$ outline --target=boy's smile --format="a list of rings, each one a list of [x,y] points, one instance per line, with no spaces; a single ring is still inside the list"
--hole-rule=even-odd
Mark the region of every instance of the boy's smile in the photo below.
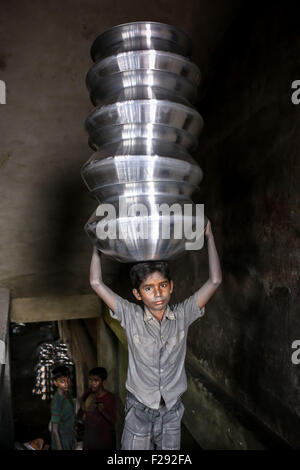
[[[144,304],[149,310],[160,321],[168,304],[173,290],[173,281],[170,281],[158,271],[156,271],[150,275],[140,284],[139,290],[133,288],[133,293],[137,299],[143,301]]]

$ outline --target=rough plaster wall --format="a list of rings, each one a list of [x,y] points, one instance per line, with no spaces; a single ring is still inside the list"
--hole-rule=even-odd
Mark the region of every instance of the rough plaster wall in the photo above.
[[[300,140],[299,136],[300,108],[291,103],[291,83],[300,76],[298,20],[295,9],[281,2],[274,8],[261,8],[259,16],[256,9],[245,8],[225,39],[218,55],[214,78],[202,102],[202,110],[206,125],[197,158],[205,173],[202,197],[206,205],[206,211],[212,220],[223,269],[223,282],[221,288],[207,305],[205,317],[192,326],[189,337],[189,346],[201,365],[217,383],[271,428],[294,446],[299,447],[300,412],[299,403],[300,381],[300,366],[291,364],[292,341],[300,338],[299,299],[299,164]],[[197,287],[199,279],[205,280],[206,255],[204,251],[197,255],[187,257],[181,273],[178,296],[183,297],[187,282],[191,283],[189,293]],[[188,265],[189,273],[183,268]]]

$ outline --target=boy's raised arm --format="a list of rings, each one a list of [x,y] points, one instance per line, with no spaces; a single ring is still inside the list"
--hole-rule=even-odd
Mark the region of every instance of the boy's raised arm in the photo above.
[[[91,261],[90,270],[90,284],[92,288],[97,294],[106,304],[113,312],[115,308],[115,293],[108,287],[103,283],[102,277],[101,262],[100,257],[98,251],[96,247],[94,247]]]
[[[203,286],[199,289],[198,294],[198,302],[200,309],[204,306],[212,296],[222,282],[222,275],[221,268],[218,255],[215,244],[210,221],[208,220],[205,231],[205,235],[207,239],[208,252],[209,264],[209,278]]]

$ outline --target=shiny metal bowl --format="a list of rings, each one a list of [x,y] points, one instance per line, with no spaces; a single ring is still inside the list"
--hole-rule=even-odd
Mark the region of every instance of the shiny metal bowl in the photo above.
[[[159,145],[159,143],[172,144],[183,148],[189,151],[194,151],[198,145],[198,139],[184,130],[178,129],[164,125],[154,124],[125,124],[123,125],[112,125],[97,129],[89,135],[89,144],[92,149],[95,150],[101,149],[105,144],[120,144],[125,141],[136,140],[146,140],[149,142],[149,146],[153,146],[153,140]]]
[[[94,162],[102,160],[108,157],[134,155],[139,156],[143,155],[152,156],[158,156],[169,157],[175,159],[179,159],[183,161],[191,163],[193,165],[198,165],[196,162],[186,150],[179,145],[154,139],[140,138],[133,138],[126,140],[122,140],[115,142],[105,144],[96,152],[92,154],[90,158],[83,167],[93,161]]]
[[[105,219],[103,216],[96,216],[94,213],[85,226],[86,233],[98,249],[105,254],[121,262],[128,263],[132,263],[141,261],[162,260],[167,260],[174,259],[183,254],[186,249],[186,242],[192,242],[201,237],[203,234],[204,229],[198,231],[193,237],[191,231],[186,231],[186,237],[183,227],[180,234],[176,233],[175,227],[182,227],[186,217],[185,215],[175,215],[168,220],[160,214],[155,214],[145,217],[138,217],[123,216],[112,221],[110,227],[110,236],[105,239],[97,235],[97,224]],[[196,217],[192,216],[192,224],[189,218],[191,229],[195,232]],[[117,235],[117,238],[111,238],[112,235]],[[162,235],[167,233],[167,237]]]
[[[151,99],[171,101],[185,105],[192,106],[193,98],[190,98],[190,101],[182,95],[172,91],[166,90],[162,88],[156,87],[140,86],[134,87],[119,88],[119,90],[112,93],[103,93],[103,90],[94,90],[90,94],[90,99],[93,105],[97,106],[102,105],[100,106],[111,104],[117,102],[132,100],[140,100]]]
[[[183,160],[160,156],[142,155],[121,155],[117,156],[91,160],[82,167],[82,177],[90,191],[103,186],[107,185],[123,183],[129,183],[163,181],[173,181],[184,182],[195,186],[199,184],[203,176],[202,170],[197,166]],[[97,158],[97,154],[94,154],[94,158]]]
[[[133,205],[138,205],[140,204],[146,208],[148,214],[154,215],[158,213],[157,207],[162,204],[166,204],[171,207],[173,204],[177,204],[183,209],[185,204],[193,204],[191,199],[183,195],[177,195],[175,198],[173,194],[161,193],[163,194],[156,194],[152,193],[149,195],[124,195],[124,194],[114,199],[110,200],[109,204],[115,208],[117,218],[118,217],[123,217],[123,213],[121,208],[127,207],[129,211]],[[103,206],[103,203],[99,204]]]
[[[141,21],[123,24],[111,28],[97,37],[91,48],[91,56],[93,61],[97,61],[105,57],[127,51],[144,50],[156,50],[172,52],[186,56],[191,55],[191,42],[187,35],[173,26],[161,23]]]
[[[183,77],[172,73],[153,70],[136,70],[117,73],[110,76],[99,78],[91,88],[90,99],[94,105],[99,105],[110,104],[123,101],[151,99],[171,101],[187,105],[194,103],[197,97],[197,88]]]
[[[181,199],[190,197],[193,192],[197,189],[198,186],[185,182],[172,181],[169,180],[165,181],[149,181],[131,182],[105,185],[94,188],[91,193],[99,202],[106,203],[113,203],[119,200],[120,197],[128,198],[129,197],[148,197],[150,201],[155,197],[159,197],[165,195],[173,196],[174,202],[179,198]]]
[[[96,85],[99,79],[121,72],[142,70],[147,71],[160,71],[173,73],[183,77],[196,87],[200,85],[201,74],[199,68],[187,58],[177,54],[159,50],[140,50],[136,51],[131,51],[108,57],[98,62],[91,67],[86,77],[86,85],[89,90],[93,89]]]
[[[137,100],[135,101],[127,101],[99,107],[91,112],[85,122],[85,127],[89,134],[99,129],[107,126],[131,124],[159,124],[173,128],[186,131],[194,137],[198,137],[203,127],[203,120],[201,116],[196,110],[178,103],[174,103],[169,101],[155,100]]]

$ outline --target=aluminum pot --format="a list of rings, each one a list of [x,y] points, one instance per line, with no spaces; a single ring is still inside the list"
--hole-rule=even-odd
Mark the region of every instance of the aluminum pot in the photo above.
[[[91,58],[95,62],[105,57],[127,51],[144,50],[156,50],[172,52],[188,57],[191,53],[191,42],[186,34],[173,26],[166,24],[155,22],[140,21],[129,23],[119,25],[111,28],[97,37],[93,43],[91,49]]]
[[[102,145],[97,152],[93,153],[86,164],[92,161],[99,161],[108,157],[129,155],[142,156],[140,155],[155,156],[163,156],[188,162],[194,165],[198,165],[192,157],[188,151],[187,151],[179,145],[148,137],[150,138],[138,138],[126,139]]]
[[[175,144],[185,150],[192,152],[198,147],[198,139],[190,133],[184,130],[168,126],[158,124],[124,124],[122,125],[117,125],[107,126],[103,128],[99,128],[89,134],[89,144],[92,149],[96,151],[100,150],[105,144],[113,144],[118,145],[125,141],[138,140],[147,140],[149,143],[149,147],[160,144]]]
[[[173,73],[153,70],[135,70],[122,72],[98,79],[94,86],[91,87],[90,98],[92,102],[95,106],[99,105],[110,104],[123,101],[151,99],[171,101],[187,105],[194,103],[197,97],[197,88],[188,81],[185,77],[179,76]]]
[[[120,197],[134,197],[147,196],[149,199],[155,197],[163,195],[171,195],[174,199],[174,203],[179,198],[184,198],[189,197],[197,190],[197,186],[187,182],[173,181],[168,180],[166,181],[145,181],[121,183],[104,185],[96,187],[90,192],[99,202],[108,203],[118,201]]]
[[[201,73],[198,67],[187,58],[177,54],[159,50],[139,50],[137,51],[131,51],[108,57],[94,64],[87,73],[86,80],[87,89],[91,90],[97,83],[98,79],[112,75],[120,72],[144,70],[145,71],[158,71],[169,72],[185,78],[192,84],[197,87],[200,85]]]
[[[85,126],[88,133],[92,133],[96,130],[109,126],[131,124],[159,124],[177,129],[184,130],[189,133],[194,137],[198,137],[203,127],[203,120],[200,114],[195,110],[187,106],[169,101],[155,100],[138,100],[134,101],[127,101],[99,107],[91,112],[86,120]]]
[[[115,230],[116,238],[108,237],[105,239],[99,236],[99,223],[104,219],[93,214],[85,227],[86,232],[89,237],[95,246],[105,254],[121,262],[130,263],[155,260],[168,260],[176,258],[185,252],[187,242],[192,243],[199,239],[203,234],[204,228],[201,230],[197,229],[197,235],[194,234],[196,226],[196,216],[192,220],[191,228],[187,230],[188,238],[185,234],[184,228],[185,220],[185,215],[174,216],[166,225],[166,219],[161,215],[155,214],[137,219],[136,217],[126,217],[118,218],[111,224],[110,229],[111,235]],[[166,237],[163,236],[163,230],[165,234]],[[187,223],[190,224],[190,218]]]
[[[90,160],[82,169],[82,177],[90,191],[103,186],[112,184],[145,182],[166,181],[173,181],[184,182],[194,185],[198,185],[202,179],[203,175],[202,171],[199,166],[190,163],[183,160],[160,156],[142,155],[120,155],[97,160]]]

